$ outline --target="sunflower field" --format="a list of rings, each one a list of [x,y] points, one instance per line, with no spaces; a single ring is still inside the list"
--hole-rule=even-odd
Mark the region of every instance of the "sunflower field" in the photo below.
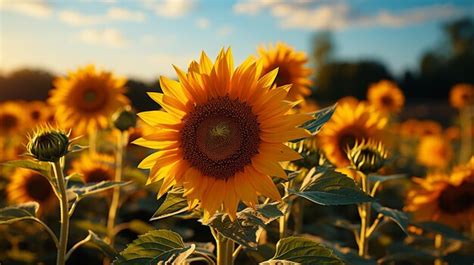
[[[317,69],[309,65],[309,55],[284,42],[276,42],[259,48],[242,63],[235,63],[233,52],[240,47],[223,47],[216,55],[203,52],[184,69],[173,66],[177,78],[160,75],[156,87],[146,93],[134,93],[133,97],[148,98],[154,102],[152,109],[144,110],[130,99],[128,79],[97,65],[85,65],[54,77],[46,101],[0,100],[0,264],[114,264],[118,265],[181,264],[237,265],[242,264],[374,265],[379,264],[474,264],[474,84],[461,80],[450,87],[449,97],[444,99],[451,115],[447,123],[406,115],[414,109],[406,106],[406,95],[394,79],[379,79],[365,87],[365,98],[346,96],[331,101],[318,102],[318,83],[311,77]],[[425,108],[434,117],[443,112],[428,104]]]

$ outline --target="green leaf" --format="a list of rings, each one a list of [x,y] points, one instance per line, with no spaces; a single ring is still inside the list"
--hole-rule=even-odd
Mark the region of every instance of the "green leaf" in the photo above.
[[[98,248],[98,249],[110,258],[115,258],[119,256],[118,252],[114,249],[107,243],[101,238],[91,230],[88,230],[89,236],[85,239],[88,239],[88,245]]]
[[[175,190],[177,191],[172,191],[168,192],[165,199],[154,214],[150,220],[151,221],[157,220],[165,218],[188,211],[188,203],[186,199],[183,195],[184,191],[180,190]]]
[[[160,262],[161,261],[165,263],[163,264],[186,264],[185,262],[188,257],[192,254],[194,253],[196,246],[193,244],[181,249],[174,249],[166,252],[154,258],[151,262],[151,264],[156,264]]]
[[[179,253],[184,253],[190,249],[185,246],[181,236],[174,232],[167,230],[154,230],[140,236],[126,247],[120,254],[122,256],[113,263],[118,265],[127,264],[155,264],[159,261],[168,261],[172,257],[176,258],[180,256]]]
[[[382,176],[380,175],[369,175],[368,178],[370,182],[376,182],[378,181],[383,182],[391,180],[404,178],[407,176],[404,174],[395,174],[393,175]]]
[[[36,219],[36,214],[40,205],[36,202],[26,202],[28,203],[20,204],[15,206],[11,206],[0,209],[0,224],[10,224],[19,221],[27,219]]]
[[[76,144],[74,145],[72,145],[69,150],[69,152],[73,153],[74,152],[79,152],[81,151],[89,148],[88,146],[84,146]]]
[[[312,202],[323,205],[347,205],[374,201],[374,198],[370,197],[357,187],[354,181],[343,174],[331,170],[327,170],[318,174],[314,174],[316,170],[311,170],[306,177],[299,191],[290,190],[290,193],[307,199]]]
[[[427,231],[437,233],[442,235],[448,238],[459,240],[465,240],[469,239],[467,238],[462,234],[446,225],[440,223],[434,222],[421,222],[417,223],[412,224]]]
[[[102,182],[94,183],[90,183],[82,184],[76,183],[72,187],[68,188],[67,192],[76,194],[78,199],[81,199],[87,196],[88,196],[113,188],[127,185],[131,183],[132,182],[128,182],[106,181],[100,181]]]
[[[29,169],[35,171],[48,178],[48,179],[52,179],[53,177],[52,168],[50,163],[30,160],[13,160],[15,161],[10,161],[2,163],[2,165],[12,167]]]
[[[301,237],[288,237],[280,240],[277,244],[276,248],[276,252],[274,256],[270,261],[278,260],[282,260],[296,262],[305,265],[305,264],[312,265],[340,265],[344,264],[338,257],[333,254],[332,250],[320,244],[308,239]]]
[[[382,205],[376,202],[372,202],[372,208],[377,212],[382,214],[387,217],[393,221],[407,234],[408,234],[407,228],[409,219],[406,213],[403,212],[398,210],[382,206]]]
[[[336,109],[336,104],[333,105],[317,111],[313,114],[314,119],[306,122],[301,126],[311,132],[313,135],[318,133],[324,124],[329,121],[333,114]]]

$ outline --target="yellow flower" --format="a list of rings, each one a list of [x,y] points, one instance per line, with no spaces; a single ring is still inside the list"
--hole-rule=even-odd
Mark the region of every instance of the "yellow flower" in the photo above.
[[[417,133],[419,137],[427,136],[432,135],[438,135],[442,133],[442,126],[438,123],[434,121],[428,120],[422,120],[421,122],[420,120],[417,126]]]
[[[258,52],[263,61],[263,67],[262,76],[270,72],[276,68],[279,68],[277,77],[275,78],[274,83],[278,86],[293,84],[287,96],[287,99],[294,100],[304,99],[304,97],[311,94],[310,86],[312,83],[309,77],[311,74],[311,69],[304,67],[308,60],[308,59],[304,52],[300,52],[296,51],[291,47],[283,43],[277,43],[276,46],[270,45],[267,50],[264,46],[259,48]]]
[[[124,87],[126,80],[121,78],[114,77],[112,73],[103,71],[97,71],[94,66],[90,65],[73,72],[69,73],[67,77],[58,78],[54,82],[55,89],[51,91],[51,96],[48,102],[56,108],[56,118],[59,124],[66,129],[74,129],[74,133],[81,134],[99,129],[106,128],[113,113],[123,106],[128,104],[128,100],[124,95],[125,88]]]
[[[408,192],[405,210],[412,212],[416,221],[437,221],[455,228],[470,228],[471,223],[474,222],[474,201],[473,197],[474,191],[474,162],[473,160],[468,164],[462,166],[456,170],[449,176],[429,176],[425,179],[418,178],[414,181],[419,185]]]
[[[33,101],[25,104],[25,106],[28,110],[29,117],[30,123],[28,124],[30,128],[33,128],[40,124],[47,123],[51,124],[54,123],[54,113],[52,109],[46,102],[40,101]]]
[[[394,83],[387,80],[383,80],[370,86],[368,90],[367,97],[369,102],[377,108],[383,111],[396,113],[401,111],[404,104],[405,99],[403,93],[398,86]]]
[[[136,140],[136,144],[160,150],[144,159],[140,164],[140,168],[151,169],[148,182],[163,181],[159,193],[160,197],[174,185],[183,186],[190,206],[201,204],[206,219],[222,207],[231,217],[235,217],[238,204],[241,200],[248,205],[255,205],[259,194],[278,201],[281,197],[270,176],[284,178],[288,177],[278,162],[299,159],[300,155],[285,145],[287,141],[308,136],[308,132],[298,126],[311,119],[310,115],[304,114],[287,115],[293,105],[285,100],[290,86],[271,88],[278,70],[271,71],[261,78],[261,62],[256,62],[250,57],[234,70],[232,52],[221,50],[214,64],[203,51],[199,63],[192,60],[187,73],[175,67],[180,82],[161,77],[160,82],[164,94],[156,93],[149,93],[150,97],[162,106],[165,111],[152,111],[139,113],[138,116],[147,123],[155,127],[155,132]]]
[[[14,173],[12,174],[10,183],[6,186],[6,195],[9,202],[15,204],[23,203],[33,201],[40,203],[39,213],[42,214],[47,213],[54,209],[58,202],[50,183],[45,177],[34,171],[23,169],[16,169]]]
[[[345,167],[350,165],[346,152],[347,148],[352,148],[357,141],[368,140],[368,139],[381,140],[381,133],[387,122],[387,118],[378,111],[365,103],[361,102],[357,104],[353,104],[353,102],[344,102],[338,104],[337,108],[330,121],[325,124],[317,137],[320,147],[324,152],[329,161],[337,167]]]
[[[73,161],[69,174],[76,173],[81,174],[84,182],[87,183],[95,183],[103,181],[110,181],[114,179],[114,160],[113,156],[102,154],[94,153],[96,154],[91,154],[87,152],[83,154],[80,158]]]
[[[450,93],[450,102],[453,107],[460,109],[471,105],[474,104],[474,85],[465,83],[455,85],[451,90]]]
[[[23,130],[26,122],[27,117],[24,116],[24,110],[21,103],[12,101],[8,101],[0,104],[0,136],[18,136],[17,134]]]
[[[417,159],[419,163],[427,167],[440,168],[445,168],[449,163],[452,157],[453,152],[451,147],[449,143],[445,138],[440,135],[432,135],[421,138],[418,148]]]

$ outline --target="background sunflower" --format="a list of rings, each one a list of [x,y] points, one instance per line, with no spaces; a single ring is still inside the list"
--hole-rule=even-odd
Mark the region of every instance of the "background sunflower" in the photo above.
[[[377,108],[383,111],[396,113],[400,112],[404,104],[405,98],[402,91],[400,89],[394,82],[386,80],[383,80],[371,85],[368,90],[367,94],[367,98],[369,102]]]
[[[104,181],[110,181],[114,179],[114,157],[109,155],[96,153],[85,153],[71,163],[70,175],[72,173],[77,173],[81,174],[83,179],[85,183],[94,183]]]

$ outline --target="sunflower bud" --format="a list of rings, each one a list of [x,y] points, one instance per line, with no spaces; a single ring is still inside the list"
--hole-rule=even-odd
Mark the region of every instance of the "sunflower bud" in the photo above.
[[[386,150],[384,146],[381,142],[376,142],[372,140],[366,141],[365,140],[356,143],[353,148],[348,148],[347,152],[347,156],[352,165],[358,170],[364,173],[370,173],[375,172],[382,168],[388,155]]]
[[[114,126],[119,130],[121,131],[125,131],[129,129],[130,128],[137,126],[136,125],[137,120],[136,115],[133,111],[128,108],[119,111],[114,114],[112,118]]]
[[[70,143],[69,138],[69,134],[64,132],[60,130],[49,127],[45,127],[35,132],[28,142],[27,149],[29,155],[40,161],[49,162],[57,162],[62,157],[68,153]]]

